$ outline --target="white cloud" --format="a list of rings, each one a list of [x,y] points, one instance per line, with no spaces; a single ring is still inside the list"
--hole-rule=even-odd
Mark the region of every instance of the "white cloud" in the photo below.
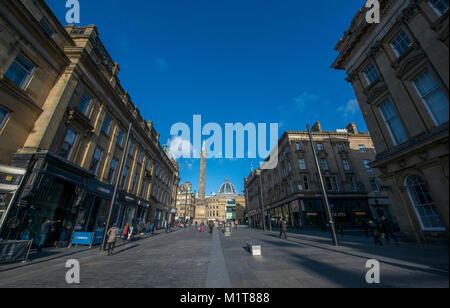
[[[192,158],[195,152],[196,153],[197,153],[190,141],[182,138],[178,136],[174,136],[172,139],[168,140],[168,147],[170,152],[174,155],[176,159],[181,158]]]
[[[355,99],[351,99],[353,100],[349,100],[346,104],[341,106],[338,109],[337,107],[337,112],[341,113],[344,118],[347,119],[350,117],[351,117],[358,113],[360,110],[358,103],[359,102]]]

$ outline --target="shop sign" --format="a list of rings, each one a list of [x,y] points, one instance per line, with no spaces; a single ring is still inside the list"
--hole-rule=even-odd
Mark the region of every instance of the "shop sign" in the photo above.
[[[110,195],[108,194],[111,194],[111,191],[108,189],[104,188],[100,186],[98,186],[97,189],[97,191]]]

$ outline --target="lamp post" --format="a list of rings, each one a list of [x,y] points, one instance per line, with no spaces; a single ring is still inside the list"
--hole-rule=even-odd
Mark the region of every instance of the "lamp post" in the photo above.
[[[332,237],[333,242],[335,246],[339,246],[339,244],[335,228],[334,220],[333,219],[327,194],[320,167],[315,147],[313,141],[311,130],[309,125],[307,125],[307,128],[310,141],[313,154],[317,171],[319,175],[320,183],[323,195],[323,197],[325,205],[326,212],[328,217],[328,221],[330,226]]]

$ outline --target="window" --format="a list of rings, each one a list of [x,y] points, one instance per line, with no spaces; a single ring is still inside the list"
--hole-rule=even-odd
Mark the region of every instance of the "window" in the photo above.
[[[149,171],[150,171],[150,161],[151,163],[150,158],[148,158],[146,164],[146,170]]]
[[[384,121],[390,133],[395,145],[400,144],[406,142],[408,138],[395,109],[393,105],[389,100],[379,107]]]
[[[379,183],[378,185],[378,180],[375,178],[371,178],[373,177],[369,178],[372,190],[372,191],[376,192],[380,192]]]
[[[136,192],[137,184],[138,176],[137,171],[136,171],[133,177],[132,188],[132,190],[131,190],[133,194]]]
[[[429,3],[429,4],[437,14],[439,16],[441,16],[448,11],[449,7],[449,0],[432,0],[427,2]]]
[[[296,143],[296,149],[297,151],[301,151],[302,148],[300,143]]]
[[[401,31],[394,39],[390,44],[395,53],[396,53],[397,57],[399,57],[403,54],[409,49],[411,45],[411,41],[404,31]]]
[[[137,162],[140,163],[142,162],[142,151],[140,150],[138,150],[138,155]]]
[[[352,190],[353,192],[357,192],[358,191],[357,186],[356,180],[354,176],[353,176],[349,179],[351,180]]]
[[[304,187],[305,191],[309,191],[310,190],[308,176],[304,176],[303,179]]]
[[[78,103],[77,109],[86,116],[87,116],[91,105],[92,99],[88,94],[84,93],[81,98],[79,104]]]
[[[117,138],[117,143],[115,143],[119,146],[122,146],[123,145],[124,133],[120,128]]]
[[[112,122],[111,118],[107,115],[106,114],[104,121],[102,129],[102,132],[106,134],[107,135],[109,135],[111,127],[111,122]]]
[[[316,145],[318,146],[317,147],[318,151],[324,151],[325,149],[324,150],[324,145],[320,143]]]
[[[26,87],[31,77],[34,72],[35,68],[34,64],[33,64],[22,55],[18,55],[15,59],[6,73],[5,77],[22,89]]]
[[[435,208],[433,200],[423,180],[420,176],[408,176],[405,180],[405,185],[419,221],[423,229],[429,231],[444,231],[445,229],[441,220]]]
[[[126,189],[127,179],[129,171],[129,168],[127,167],[125,167],[123,172],[122,181],[122,189]]]
[[[134,149],[134,142],[132,141],[130,141],[129,149],[128,153],[131,157],[133,155]]]
[[[345,150],[344,145],[340,143],[341,144],[338,144],[339,153],[340,152],[344,152]]]
[[[343,160],[343,166],[345,171],[350,171],[351,169],[350,164],[348,160]]]
[[[333,176],[332,179],[333,179],[334,189],[335,192],[339,192],[340,190],[338,178],[335,176]]]
[[[359,145],[359,151],[362,153],[366,153],[367,151],[366,146],[364,145]]]
[[[115,173],[117,166],[117,160],[113,158],[111,162],[110,169],[108,175],[108,179],[107,179],[110,184],[112,184],[114,179]]]
[[[333,185],[331,177],[325,177],[326,186],[328,191],[332,192],[333,190]]]
[[[53,37],[54,33],[54,32],[48,24],[46,20],[43,17],[40,21],[40,24],[43,29],[49,37]]]
[[[379,77],[378,73],[373,64],[372,64],[367,67],[368,68],[364,71],[364,75],[368,84],[369,85],[370,85],[379,79]]]
[[[441,124],[445,123],[449,121],[449,102],[447,98],[441,89],[433,76],[430,71],[426,71],[418,76],[413,82],[418,92],[436,124]]]
[[[326,159],[321,159],[321,162],[322,170],[326,171],[329,170],[328,164]]]
[[[141,195],[142,198],[146,198],[147,182],[144,180],[142,184],[142,188]]]
[[[9,115],[9,112],[6,110],[0,107],[0,130],[1,130],[6,122],[7,119]]]
[[[362,161],[364,162],[364,164],[366,171],[370,173],[374,171],[373,170],[370,166],[370,164],[369,166],[370,162],[371,161],[367,160]]]
[[[299,160],[299,166],[300,170],[304,170],[308,169],[306,167],[305,159],[303,158],[302,158],[300,159]]]
[[[91,163],[90,170],[91,171],[95,174],[97,175],[100,164],[101,159],[103,154],[103,150],[99,147],[98,146],[95,150],[93,158]]]
[[[68,129],[62,145],[59,154],[62,158],[69,160],[70,160],[75,143],[78,135],[73,130],[69,129]]]

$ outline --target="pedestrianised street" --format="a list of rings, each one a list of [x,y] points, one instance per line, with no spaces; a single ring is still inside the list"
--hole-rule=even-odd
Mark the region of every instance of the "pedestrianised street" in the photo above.
[[[448,276],[448,249],[444,247],[413,244],[375,246],[369,238],[353,236],[341,237],[341,247],[332,246],[328,235],[317,232],[298,234],[289,233],[287,240],[278,238],[278,233],[241,227],[226,238],[219,228],[212,234],[206,232],[200,233],[193,227],[168,233],[164,232],[150,237],[138,238],[127,244],[119,244],[113,256],[107,256],[106,252],[101,252],[96,248],[70,248],[49,250],[32,256],[30,262],[23,264],[4,265],[0,267],[0,287],[42,287],[46,288],[61,287],[105,287],[210,288],[300,288],[323,287],[380,287],[384,288],[399,287],[449,287]],[[372,258],[380,262],[381,284],[369,285],[366,281],[366,262]],[[80,264],[80,285],[68,285],[65,279],[67,270],[65,264],[68,259],[78,260]],[[252,256],[245,246],[249,240],[262,246],[262,256]]]

